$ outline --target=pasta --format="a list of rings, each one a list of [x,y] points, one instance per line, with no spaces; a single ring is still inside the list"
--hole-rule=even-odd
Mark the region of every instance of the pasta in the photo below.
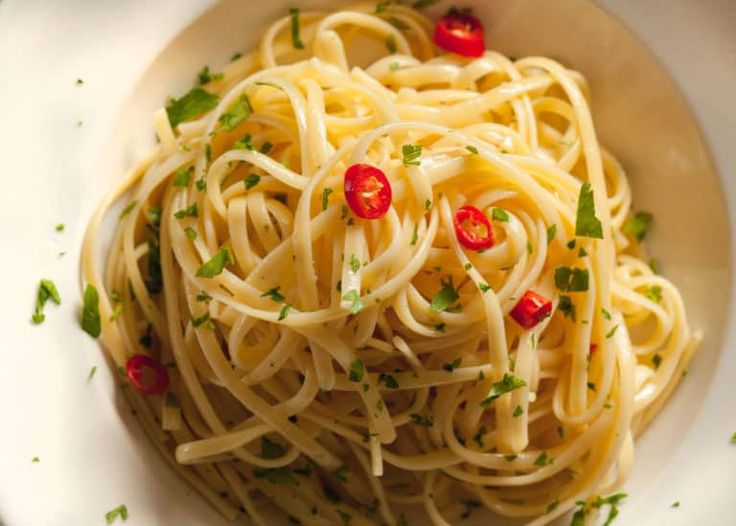
[[[159,144],[126,174],[92,217],[83,246],[82,272],[89,291],[99,291],[102,345],[121,374],[124,390],[144,429],[173,468],[230,520],[247,517],[255,524],[271,524],[267,510],[275,506],[302,524],[406,524],[402,506],[420,508],[433,525],[451,524],[478,506],[540,526],[574,509],[583,516],[595,514],[605,496],[623,485],[633,461],[634,440],[663,405],[684,372],[702,336],[690,330],[679,290],[650,267],[641,241],[650,215],[632,214],[629,182],[618,160],[598,143],[588,104],[588,87],[583,76],[545,57],[510,58],[490,49],[471,57],[436,50],[431,37],[434,24],[417,11],[395,3],[363,4],[338,13],[290,13],[267,29],[257,49],[228,63],[217,75],[204,69],[200,85],[153,115]],[[103,261],[101,227],[107,218],[118,222]],[[117,202],[128,202],[117,217],[112,210]]]

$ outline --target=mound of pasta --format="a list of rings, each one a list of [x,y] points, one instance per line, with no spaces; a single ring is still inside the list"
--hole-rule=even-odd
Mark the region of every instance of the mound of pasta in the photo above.
[[[384,2],[333,13],[290,12],[268,28],[257,49],[213,71],[202,69],[197,87],[170,101],[153,116],[159,143],[122,179],[91,220],[83,249],[84,329],[101,338],[142,426],[174,468],[230,520],[246,516],[255,524],[273,524],[274,508],[301,524],[409,524],[403,513],[425,513],[419,523],[450,524],[481,507],[540,526],[572,509],[578,521],[609,506],[613,516],[633,460],[634,439],[661,407],[681,377],[701,336],[690,331],[679,290],[651,267],[641,242],[653,217],[631,210],[630,186],[622,166],[597,142],[584,76],[545,57],[509,58],[484,46],[482,23],[468,11],[452,11],[435,23],[406,6]],[[100,228],[107,217],[117,222],[113,240],[104,245]]]

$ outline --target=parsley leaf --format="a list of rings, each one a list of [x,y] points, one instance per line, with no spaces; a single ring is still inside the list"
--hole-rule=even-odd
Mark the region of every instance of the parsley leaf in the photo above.
[[[399,384],[395,377],[389,374],[381,373],[378,378],[378,383],[385,383],[386,387],[390,389],[399,389]]]
[[[244,149],[248,150],[253,151],[255,150],[255,146],[252,142],[252,137],[250,133],[246,133],[242,138],[234,143],[233,146],[234,149]]]
[[[349,375],[348,377],[349,381],[357,383],[361,382],[364,378],[365,368],[364,363],[359,359],[355,359],[350,365]]]
[[[298,8],[290,8],[291,20],[291,34],[292,44],[295,49],[304,49],[304,45],[300,38],[300,27],[299,14],[300,12]]]
[[[555,283],[558,289],[562,291],[576,292],[587,291],[589,287],[589,273],[587,269],[564,267],[558,267],[555,272]]]
[[[360,268],[360,262],[356,255],[352,253],[350,260],[350,267],[353,273],[357,273]]]
[[[260,181],[261,177],[259,175],[252,173],[247,176],[244,181],[246,191],[252,188],[257,185]]]
[[[411,246],[415,246],[417,244],[418,238],[418,226],[419,225],[415,224],[412,236],[410,243]]]
[[[101,334],[101,319],[99,311],[99,296],[95,287],[88,283],[84,291],[83,302],[83,306],[81,323],[83,330],[93,337],[96,338]]]
[[[223,80],[223,73],[212,74],[207,64],[198,74],[198,80],[200,85],[206,84],[214,80],[214,81]]]
[[[155,239],[149,239],[148,244],[147,263],[147,276],[145,280],[146,289],[152,294],[157,294],[162,290],[163,286],[160,252],[160,246]]]
[[[229,249],[224,248],[219,250],[217,254],[198,268],[195,275],[198,277],[212,278],[222,273],[223,270],[228,263],[235,263]]]
[[[655,354],[652,358],[652,360],[655,370],[658,369],[661,364],[662,360],[662,358],[659,354]]]
[[[185,229],[185,233],[188,239],[191,240],[195,240],[197,237],[197,232],[191,227],[186,227]]]
[[[395,54],[397,51],[397,46],[395,38],[393,34],[391,34],[386,38],[385,43],[387,49],[391,54]]]
[[[298,486],[299,484],[290,468],[286,467],[281,467],[277,468],[255,469],[253,473],[256,478],[263,478],[272,484],[281,485],[291,485]]]
[[[444,311],[448,309],[459,300],[459,295],[453,285],[451,276],[447,281],[441,281],[442,287],[438,293],[432,298],[430,305],[430,312],[436,313]]]
[[[655,285],[640,292],[640,293],[650,300],[656,303],[661,302],[662,298],[662,287],[658,285]]]
[[[576,320],[576,309],[570,297],[565,295],[559,295],[558,310],[563,313],[564,317],[569,317],[574,323]]]
[[[182,97],[178,99],[173,98],[167,103],[166,110],[172,128],[175,128],[178,124],[189,120],[216,107],[219,101],[219,96],[208,92],[199,87],[195,87]]]
[[[187,217],[198,218],[198,207],[196,202],[186,208],[181,210],[174,213],[175,218],[180,219]]]
[[[616,325],[614,325],[613,328],[609,330],[605,337],[608,339],[612,337],[615,333],[618,328],[618,324]]]
[[[135,208],[138,203],[138,201],[137,200],[133,200],[125,206],[119,215],[119,219],[123,219],[126,216]]]
[[[193,315],[191,319],[193,327],[197,328],[204,325],[204,327],[210,329],[215,328],[210,319],[210,314],[208,310],[204,315],[196,318]]]
[[[429,417],[425,417],[417,413],[413,413],[409,415],[413,424],[424,427],[429,427],[433,426],[433,418]]]
[[[44,307],[47,301],[50,299],[58,305],[62,302],[58,291],[53,281],[48,279],[41,279],[38,288],[36,304],[32,318],[33,323],[38,324],[42,323],[45,319],[43,312]]]
[[[281,457],[285,455],[285,451],[283,447],[279,444],[270,440],[267,437],[263,436],[261,438],[261,457],[265,459],[276,459]]]
[[[116,521],[119,517],[122,521],[126,521],[128,517],[128,512],[127,507],[123,504],[109,511],[105,515],[106,523],[109,525]]]
[[[603,239],[602,226],[600,220],[595,215],[594,195],[590,183],[584,183],[580,190],[576,216],[576,227],[575,234],[578,236]]]
[[[507,222],[509,221],[509,217],[508,213],[504,210],[496,207],[497,208],[493,208],[492,213],[492,219],[498,221],[503,222]]]
[[[281,321],[287,317],[291,308],[291,304],[286,304],[281,310],[279,314],[278,321]]]
[[[405,167],[410,165],[419,166],[421,162],[420,156],[421,158],[422,149],[421,145],[407,144],[402,146],[403,163]]]
[[[543,466],[551,464],[555,461],[552,457],[549,457],[546,451],[543,451],[537,458],[533,463],[535,465]]]
[[[377,2],[374,13],[379,14],[385,11],[389,6],[392,0],[389,0],[385,1]]]
[[[359,294],[356,290],[352,289],[345,294],[344,294],[342,298],[343,300],[352,302],[350,313],[354,315],[361,311],[364,307],[364,305]]]
[[[471,145],[468,145],[464,148],[470,152],[474,154],[478,154],[479,153],[477,148],[475,146]]]
[[[60,232],[64,231],[65,227],[66,226],[62,223],[60,223],[55,226],[55,230],[58,232]]]
[[[440,0],[417,0],[411,5],[415,9],[420,9],[431,6],[432,5],[438,2]]]
[[[635,215],[629,218],[623,226],[622,230],[624,233],[632,235],[639,241],[643,240],[650,225],[653,219],[653,214],[642,211],[635,214]]]
[[[333,189],[328,187],[323,189],[322,194],[322,209],[323,211],[327,210],[329,203],[329,196],[332,192],[333,194]]]
[[[547,229],[547,244],[549,245],[554,238],[555,238],[557,229],[557,225],[556,223],[552,225]]]
[[[504,394],[510,392],[527,385],[525,381],[509,373],[505,373],[501,380],[493,384],[488,394],[488,397],[480,403],[481,407],[488,408],[492,402]]]
[[[512,415],[514,418],[518,417],[523,414],[524,411],[520,405],[517,405],[515,409],[512,414]]]
[[[462,362],[462,358],[456,358],[456,359],[449,363],[445,363],[442,367],[442,369],[446,371],[451,373],[460,366]]]
[[[285,298],[279,291],[281,286],[277,286],[268,290],[261,295],[261,297],[268,297],[274,301],[274,302],[279,303],[283,302]]]
[[[592,507],[599,508],[605,505],[609,505],[610,507],[609,513],[607,518],[603,525],[604,526],[609,526],[619,513],[617,506],[623,499],[627,497],[627,493],[618,493],[604,498],[600,497],[596,498],[591,504]]]
[[[218,119],[218,121],[222,126],[222,128],[228,131],[232,130],[245,120],[249,115],[253,113],[253,110],[247,95],[244,94],[231,106],[227,112],[222,114]]]

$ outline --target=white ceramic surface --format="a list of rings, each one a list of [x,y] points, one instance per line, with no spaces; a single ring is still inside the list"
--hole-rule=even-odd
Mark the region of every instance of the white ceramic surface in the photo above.
[[[0,213],[6,237],[0,271],[6,278],[0,312],[4,341],[0,345],[0,411],[4,423],[0,441],[0,525],[104,525],[104,512],[125,502],[131,525],[223,524],[215,512],[170,472],[148,444],[116,393],[99,348],[78,329],[78,254],[85,223],[97,201],[153,137],[149,114],[169,93],[183,91],[203,64],[219,65],[238,49],[255,42],[264,24],[296,2],[274,1],[262,10],[243,0],[224,1],[174,40],[198,15],[215,3],[210,0],[169,2],[70,0],[0,0]],[[736,3],[726,0],[695,2],[688,0],[608,0],[602,3],[630,27],[669,71],[700,124],[722,178],[719,187],[686,106],[652,58],[640,50],[640,43],[585,0],[501,0],[475,3],[488,22],[491,44],[510,54],[549,54],[583,71],[590,78],[601,138],[625,163],[632,178],[636,205],[654,211],[658,222],[649,243],[668,275],[682,287],[693,324],[707,329],[707,339],[686,380],[669,405],[637,444],[637,463],[627,488],[631,494],[616,523],[630,525],[732,524],[736,515],[736,447],[728,442],[736,427],[736,383],[729,378],[736,369],[734,315],[730,308],[736,196],[736,110],[729,97],[736,83]],[[53,277],[62,292],[62,307],[47,306],[47,322],[36,328],[29,323],[38,278]],[[100,368],[90,383],[85,378],[94,364]],[[67,225],[63,234],[53,231],[59,221]],[[682,505],[675,510],[668,506],[678,499]],[[230,8],[245,16],[231,16]]]

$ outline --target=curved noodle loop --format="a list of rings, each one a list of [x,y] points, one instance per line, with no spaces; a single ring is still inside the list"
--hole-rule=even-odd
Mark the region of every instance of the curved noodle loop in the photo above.
[[[629,229],[631,197],[626,175],[614,157],[598,145],[587,103],[584,77],[543,56],[512,60],[492,50],[473,60],[433,51],[430,22],[413,10],[391,3],[377,15],[373,4],[333,14],[296,12],[275,23],[254,53],[235,59],[192,93],[209,103],[174,121],[174,100],[154,117],[160,144],[130,172],[98,210],[89,227],[83,257],[84,279],[100,290],[104,345],[117,367],[136,354],[151,355],[168,369],[169,392],[149,395],[125,390],[146,430],[173,466],[230,520],[244,512],[257,524],[267,524],[263,504],[274,503],[303,524],[399,524],[395,504],[421,505],[434,525],[451,523],[477,505],[539,525],[624,482],[633,457],[632,442],[670,395],[701,338],[689,329],[679,290],[645,264],[643,248]],[[343,182],[346,169],[357,162],[373,165],[387,176],[393,195],[388,211],[378,219],[360,219],[345,202]],[[482,250],[469,250],[456,236],[455,212],[462,206],[474,206],[489,219],[493,244]],[[119,222],[103,270],[98,266],[100,222],[127,191],[131,205]],[[522,329],[517,308],[528,290],[551,301],[553,315]],[[578,235],[584,195],[603,236]],[[294,49],[290,29],[297,20],[304,49]]]

